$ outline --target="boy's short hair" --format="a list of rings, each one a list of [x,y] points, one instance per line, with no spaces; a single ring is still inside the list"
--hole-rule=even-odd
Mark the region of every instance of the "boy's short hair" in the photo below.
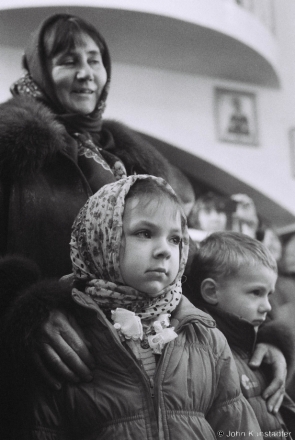
[[[194,293],[198,295],[198,299],[201,299],[200,290],[202,281],[207,278],[211,278],[217,281],[233,276],[239,271],[242,266],[246,264],[255,266],[255,264],[259,263],[272,270],[277,274],[277,264],[275,259],[269,250],[259,241],[241,233],[224,231],[213,233],[201,242],[192,263],[190,277],[192,286]]]

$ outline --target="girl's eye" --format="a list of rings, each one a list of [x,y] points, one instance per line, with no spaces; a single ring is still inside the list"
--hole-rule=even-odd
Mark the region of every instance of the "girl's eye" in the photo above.
[[[137,236],[143,238],[151,238],[151,233],[149,231],[145,230],[141,231],[140,231],[136,233]]]
[[[172,240],[173,244],[178,245],[180,245],[181,241],[181,237],[177,236],[173,237],[172,236]]]

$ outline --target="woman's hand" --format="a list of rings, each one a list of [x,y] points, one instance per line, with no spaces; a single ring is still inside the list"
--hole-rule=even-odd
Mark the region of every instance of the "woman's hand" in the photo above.
[[[56,389],[61,389],[62,381],[77,382],[83,381],[88,382],[92,380],[92,376],[91,369],[94,368],[94,360],[89,350],[90,343],[85,339],[82,331],[73,316],[69,315],[68,313],[53,309],[50,313],[49,320],[43,325],[41,337],[37,343],[37,351],[34,355],[34,360],[37,367],[43,377],[49,385]]]
[[[285,358],[283,354],[279,349],[272,345],[267,343],[258,343],[249,364],[250,368],[256,368],[260,366],[262,362],[266,363],[272,368],[273,374],[273,379],[269,386],[264,390],[263,397],[267,402],[268,412],[276,414],[279,410],[285,393],[285,385],[287,373],[287,366]]]

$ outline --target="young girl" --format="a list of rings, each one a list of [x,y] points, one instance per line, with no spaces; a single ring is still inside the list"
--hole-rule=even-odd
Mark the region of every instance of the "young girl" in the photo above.
[[[188,236],[185,218],[178,200],[170,186],[162,179],[145,175],[135,175],[105,186],[90,198],[79,214],[73,226],[71,242],[71,253],[74,277],[73,299],[75,303],[77,320],[92,345],[95,362],[92,382],[76,384],[65,384],[61,391],[53,392],[40,385],[34,389],[26,420],[34,422],[31,431],[23,429],[21,439],[63,439],[68,440],[121,439],[148,440],[165,439],[186,440],[195,439],[212,440],[224,435],[241,435],[245,438],[250,438],[260,431],[255,415],[241,394],[235,364],[225,338],[215,327],[209,316],[196,309],[181,293],[181,280],[188,253]]]

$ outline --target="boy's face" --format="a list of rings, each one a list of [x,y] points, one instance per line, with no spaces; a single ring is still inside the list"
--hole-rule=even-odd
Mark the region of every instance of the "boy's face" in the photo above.
[[[174,281],[179,271],[180,253],[180,245],[182,237],[181,216],[179,211],[169,199],[157,200],[150,201],[146,196],[139,198],[135,197],[127,200],[125,207],[123,219],[123,234],[120,252],[120,271],[125,284],[145,293],[150,297],[157,297],[162,290]]]
[[[217,306],[228,312],[232,313],[248,321],[256,327],[263,323],[266,318],[267,313],[271,310],[271,306],[269,302],[269,295],[274,292],[277,275],[274,271],[261,264],[254,265],[246,265],[240,269],[238,273],[234,275],[227,280],[217,284],[217,297],[218,301]]]

